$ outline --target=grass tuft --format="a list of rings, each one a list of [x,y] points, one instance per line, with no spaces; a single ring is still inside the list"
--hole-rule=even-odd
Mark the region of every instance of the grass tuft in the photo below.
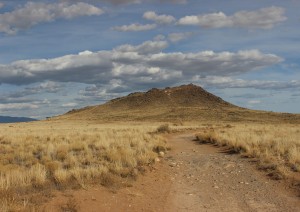
[[[169,124],[162,124],[164,125],[160,125],[157,129],[156,132],[159,133],[170,133],[171,129],[170,131],[170,127]]]
[[[232,152],[241,153],[247,157],[260,159],[259,168],[270,172],[270,176],[275,179],[283,179],[287,172],[287,167],[290,171],[299,172],[300,170],[300,143],[299,139],[300,135],[298,125],[283,124],[279,126],[270,124],[237,124],[234,126],[230,125],[230,128],[227,124],[223,127],[216,127],[214,128],[208,127],[195,135],[198,142],[203,143],[212,143],[221,146],[228,146]]]

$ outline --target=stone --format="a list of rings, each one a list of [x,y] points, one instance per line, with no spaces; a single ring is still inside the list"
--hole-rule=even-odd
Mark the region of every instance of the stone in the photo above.
[[[164,157],[165,153],[161,151],[160,150],[159,155],[160,157]]]

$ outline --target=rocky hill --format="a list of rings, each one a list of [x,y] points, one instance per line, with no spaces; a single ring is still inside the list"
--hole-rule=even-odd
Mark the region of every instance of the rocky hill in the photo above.
[[[156,107],[228,107],[233,106],[220,98],[206,91],[200,87],[192,84],[184,85],[177,87],[161,89],[154,88],[146,92],[140,92],[129,94],[128,96],[115,99],[108,102],[107,105],[109,105],[113,108],[130,109],[140,109]]]
[[[180,121],[200,121],[211,122],[226,121],[230,122],[239,121],[261,121],[268,121],[300,122],[300,115],[277,113],[262,111],[256,111],[243,108],[231,104],[195,85],[190,84],[176,87],[160,89],[154,88],[146,92],[138,92],[132,93],[127,96],[114,99],[102,105],[95,106],[91,106],[84,108],[70,111],[66,114],[57,118],[62,119],[70,119],[74,120],[78,119],[82,120],[109,121],[171,121],[175,122]]]

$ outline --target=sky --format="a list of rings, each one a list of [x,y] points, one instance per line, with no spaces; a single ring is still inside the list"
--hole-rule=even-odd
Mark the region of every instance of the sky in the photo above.
[[[11,0],[0,0],[0,115],[23,116],[41,119],[64,113],[72,109],[101,104],[111,99],[138,91],[146,91],[154,87],[161,88],[193,83],[202,87],[225,100],[242,107],[261,110],[292,113],[300,113],[300,26],[300,0],[253,0],[249,1],[231,0],[81,0],[41,0],[37,1]]]

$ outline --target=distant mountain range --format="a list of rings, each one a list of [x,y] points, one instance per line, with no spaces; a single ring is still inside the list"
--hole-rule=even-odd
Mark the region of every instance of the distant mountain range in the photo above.
[[[24,117],[16,117],[4,116],[0,116],[0,123],[10,123],[23,122],[38,121],[35,119]]]

